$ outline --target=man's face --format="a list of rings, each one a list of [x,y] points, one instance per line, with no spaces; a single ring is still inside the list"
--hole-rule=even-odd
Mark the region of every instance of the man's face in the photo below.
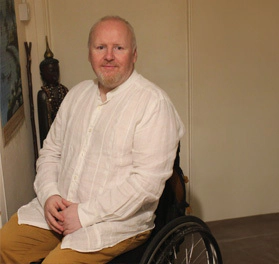
[[[106,92],[115,88],[128,79],[134,68],[134,63],[136,62],[137,56],[136,50],[133,50],[132,41],[132,36],[125,23],[117,20],[107,20],[99,23],[90,37],[89,54],[89,60],[95,73],[98,77],[100,89],[104,89]]]

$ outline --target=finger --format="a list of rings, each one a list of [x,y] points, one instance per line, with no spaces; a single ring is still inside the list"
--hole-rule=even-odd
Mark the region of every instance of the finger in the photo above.
[[[58,223],[58,222],[54,220],[50,222],[51,228],[55,231],[60,234],[62,234],[64,230],[63,226]]]
[[[47,214],[47,219],[49,224],[52,229],[56,231],[58,230],[60,233],[64,231],[64,229],[63,225],[59,224],[56,218],[50,213]],[[62,222],[61,220],[60,222]]]
[[[51,225],[50,224],[50,228],[54,231],[59,234],[63,234],[64,233],[60,230]]]
[[[64,221],[64,217],[63,216],[60,212],[56,210],[52,210],[50,213],[53,218],[54,218],[56,222],[58,221],[63,222]]]
[[[50,214],[49,214],[47,218],[47,219],[51,226],[53,226],[60,230],[61,228],[62,230],[63,226],[59,224],[55,218]]]
[[[67,207],[68,207],[72,204],[74,204],[72,202],[65,200],[67,199],[62,198],[62,203]]]
[[[58,211],[62,211],[68,207],[64,204],[62,198],[61,201],[60,200],[57,204],[57,209]]]

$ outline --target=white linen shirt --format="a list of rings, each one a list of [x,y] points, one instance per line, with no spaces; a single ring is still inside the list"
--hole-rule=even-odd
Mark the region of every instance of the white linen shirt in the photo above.
[[[184,132],[184,127],[174,107],[166,93],[134,71],[128,80],[118,87],[107,94],[107,100],[102,103],[97,83],[91,80],[82,82],[71,89],[63,101],[42,148],[37,163],[37,173],[34,186],[37,197],[28,204],[18,209],[19,224],[27,224],[43,228],[50,229],[44,218],[44,204],[51,195],[58,195],[70,201],[78,204],[78,213],[82,228],[63,238],[61,248],[69,248],[82,252],[89,252],[112,246],[124,240],[154,227],[154,214],[166,180],[171,176],[178,143]]]

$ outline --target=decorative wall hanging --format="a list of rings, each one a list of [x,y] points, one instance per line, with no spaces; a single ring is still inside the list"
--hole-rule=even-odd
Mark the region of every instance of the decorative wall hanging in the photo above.
[[[22,91],[22,85],[19,58],[18,40],[14,5],[14,1],[8,0],[0,0],[1,43],[0,70],[1,81],[0,84],[1,121],[4,139],[4,144],[7,144],[20,127],[23,122],[24,118],[23,98]]]

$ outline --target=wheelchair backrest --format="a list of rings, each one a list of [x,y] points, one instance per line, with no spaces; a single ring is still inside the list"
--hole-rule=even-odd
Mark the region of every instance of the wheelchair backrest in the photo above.
[[[173,174],[166,182],[164,190],[159,202],[156,212],[155,227],[153,233],[155,233],[159,230],[171,220],[181,216],[185,215],[185,210],[189,205],[186,201],[186,190],[183,171],[180,166],[180,155],[179,157],[180,149],[180,144],[179,144],[173,168]]]

